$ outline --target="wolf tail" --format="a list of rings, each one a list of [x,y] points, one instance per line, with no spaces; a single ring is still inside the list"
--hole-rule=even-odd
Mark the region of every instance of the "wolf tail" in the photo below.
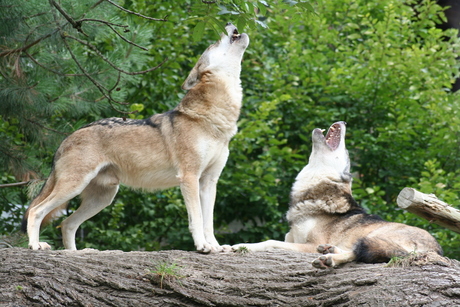
[[[377,238],[363,238],[358,241],[353,248],[353,252],[355,253],[357,262],[372,263],[386,262],[390,261],[394,257],[403,257],[409,255],[411,251],[408,251],[402,247],[398,244],[386,239],[375,237]],[[436,253],[442,256],[443,254],[442,250],[438,243],[433,239],[434,243],[430,244],[430,248],[424,248],[423,251],[431,251]]]
[[[353,249],[356,256],[356,261],[366,263],[373,263],[388,262],[391,258],[396,256],[401,257],[407,256],[409,253],[401,247],[386,240],[381,238],[361,238],[355,245]]]
[[[42,188],[39,194],[34,198],[29,207],[26,211],[23,218],[21,228],[22,232],[27,232],[27,226],[29,213],[30,209],[39,205],[49,197],[54,189],[55,185],[55,177],[54,172],[51,172],[50,176],[45,183]],[[43,220],[42,224],[47,224],[53,219],[57,217],[63,208],[66,208],[67,202],[57,208],[48,213]]]

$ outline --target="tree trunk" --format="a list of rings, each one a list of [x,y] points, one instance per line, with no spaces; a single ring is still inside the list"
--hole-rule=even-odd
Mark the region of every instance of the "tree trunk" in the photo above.
[[[319,270],[312,267],[310,262],[318,255],[283,251],[240,254],[236,253],[203,255],[195,252],[179,251],[144,252],[98,251],[94,250],[70,251],[36,251],[20,248],[0,248],[0,306],[239,306],[425,306],[458,306],[460,302],[460,263],[455,260],[440,261],[420,266],[402,267],[389,267],[384,264],[366,264],[350,263],[337,269]]]
[[[460,234],[460,210],[452,207],[438,199],[434,194],[424,194],[412,188],[404,188],[397,197],[397,203],[399,207],[417,215],[429,221],[451,230]]]

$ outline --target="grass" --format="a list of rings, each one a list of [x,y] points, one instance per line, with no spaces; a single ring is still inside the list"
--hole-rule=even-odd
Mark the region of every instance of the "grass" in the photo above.
[[[450,263],[447,258],[441,256],[434,252],[420,253],[414,251],[405,256],[398,256],[392,257],[385,267],[401,267],[420,266],[432,264],[449,265]]]
[[[0,236],[0,248],[4,248],[21,247],[27,248],[28,244],[27,235],[21,232],[18,232],[7,235],[4,235]]]
[[[163,289],[163,284],[164,280],[169,280],[167,281],[176,280],[178,281],[179,279],[185,277],[181,275],[180,276],[179,272],[181,268],[177,263],[171,263],[164,261],[162,261],[157,264],[154,269],[150,270],[150,272],[149,273],[155,276],[158,276],[160,280],[160,288]]]
[[[241,254],[244,255],[250,253],[250,251],[247,247],[243,246],[239,247],[236,251],[236,252]]]

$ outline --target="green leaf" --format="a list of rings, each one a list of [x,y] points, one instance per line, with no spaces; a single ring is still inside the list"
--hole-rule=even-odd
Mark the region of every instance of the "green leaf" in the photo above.
[[[202,38],[204,33],[204,29],[206,25],[206,21],[198,21],[195,27],[194,26],[192,37],[195,42],[201,41]]]

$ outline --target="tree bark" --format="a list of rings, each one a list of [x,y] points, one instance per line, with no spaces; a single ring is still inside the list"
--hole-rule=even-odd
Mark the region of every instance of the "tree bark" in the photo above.
[[[437,261],[420,266],[402,267],[389,267],[384,264],[368,264],[350,263],[336,269],[320,270],[313,268],[310,263],[318,255],[276,250],[268,252],[241,254],[235,253],[206,255],[187,251],[135,252],[86,250],[78,251],[34,251],[22,248],[0,248],[0,306],[176,306],[374,306],[458,306],[460,302],[460,262],[455,260]],[[151,273],[157,270],[160,264],[175,265],[180,271],[164,275],[162,281],[159,273]]]
[[[452,207],[438,199],[434,194],[424,194],[412,188],[404,188],[398,196],[397,203],[399,207],[417,215],[429,221],[451,230],[460,234],[460,210]]]

